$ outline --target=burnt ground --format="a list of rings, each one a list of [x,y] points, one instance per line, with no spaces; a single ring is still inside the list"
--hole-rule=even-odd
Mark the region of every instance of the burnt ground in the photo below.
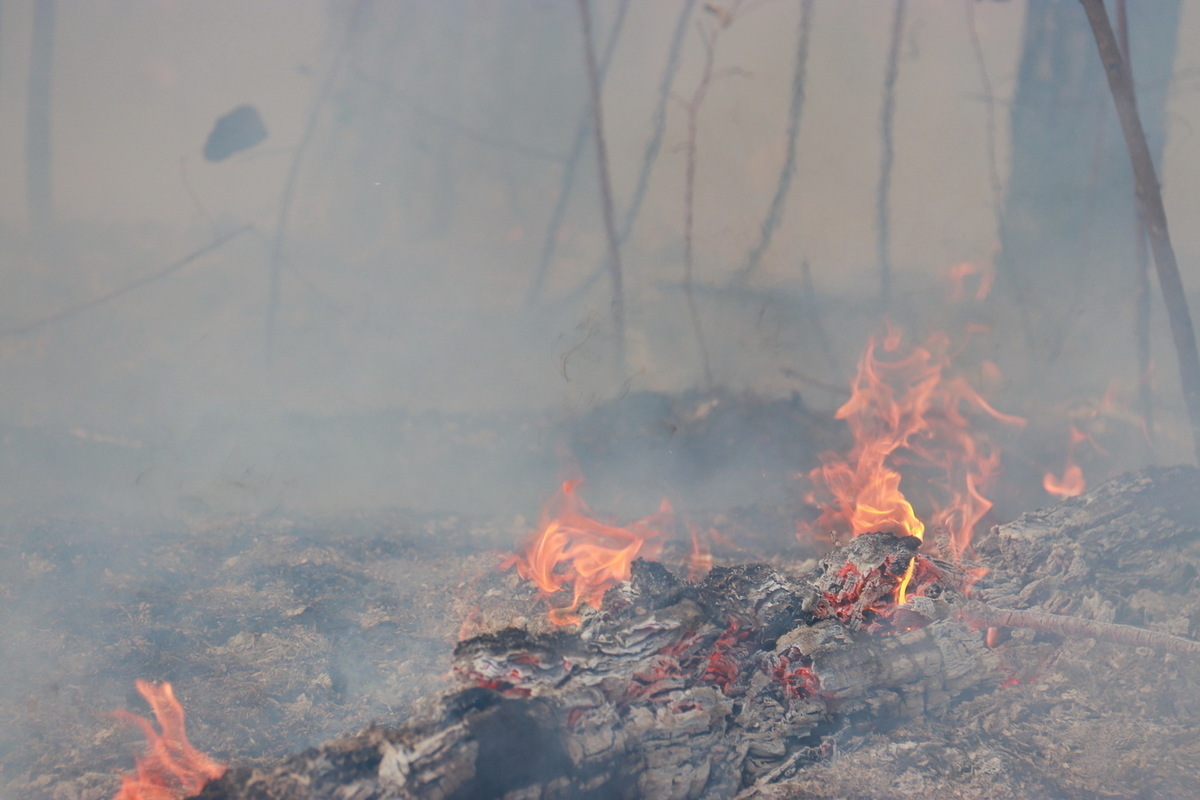
[[[138,732],[108,713],[117,708],[148,712],[132,686],[136,677],[171,681],[187,712],[190,739],[204,752],[241,765],[264,764],[329,738],[407,719],[418,699],[443,689],[453,647],[459,637],[511,624],[544,627],[544,607],[530,588],[496,566],[530,527],[524,517],[394,512],[297,518],[278,513],[238,519],[195,519],[172,526],[105,522],[53,515],[5,524],[0,546],[0,595],[4,600],[1,662],[8,674],[0,691],[0,797],[93,800],[111,797],[140,744]],[[939,716],[832,726],[820,747],[781,784],[746,793],[760,798],[1070,798],[1103,797],[1186,798],[1200,794],[1200,665],[1140,648],[1017,631],[996,647],[1011,676],[1003,686],[958,700]],[[978,590],[993,605],[1068,613],[1200,638],[1200,481],[1193,470],[1168,470],[1105,488],[1003,526],[979,543],[979,561],[992,569]],[[804,573],[822,547],[797,543],[792,528],[798,508],[758,506],[692,513],[695,522],[716,527],[731,545],[714,551],[718,564],[767,559],[780,568]],[[681,537],[664,561],[682,570],[687,546]]]

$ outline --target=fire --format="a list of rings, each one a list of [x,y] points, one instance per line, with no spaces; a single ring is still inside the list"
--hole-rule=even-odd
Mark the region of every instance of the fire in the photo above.
[[[1043,479],[1043,486],[1046,492],[1061,499],[1078,496],[1086,489],[1086,481],[1083,475],[1082,469],[1075,460],[1075,452],[1077,445],[1088,440],[1089,436],[1072,424],[1070,431],[1070,438],[1068,443],[1064,473],[1061,479],[1056,476],[1051,472],[1046,472]]]
[[[846,421],[855,442],[846,457],[833,453],[822,454],[823,465],[810,472],[814,487],[810,499],[824,507],[816,526],[821,530],[848,529],[852,535],[881,531],[924,538],[925,527],[901,487],[903,466],[927,476],[928,484],[938,490],[929,498],[934,526],[947,531],[952,551],[958,557],[968,548],[974,528],[993,504],[982,494],[999,469],[999,454],[973,433],[967,414],[978,411],[1006,424],[1021,425],[1025,420],[995,411],[963,378],[945,376],[951,361],[949,336],[933,333],[922,346],[905,345],[899,330],[889,327],[884,336],[870,341],[859,363],[850,398],[834,415]],[[900,597],[904,596],[907,578],[901,586]]]
[[[114,712],[119,716],[135,724],[141,729],[147,740],[145,755],[136,758],[135,774],[122,776],[122,786],[113,800],[179,800],[197,794],[205,784],[222,776],[227,768],[190,746],[185,733],[183,708],[177,700],[169,683],[155,684],[139,679],[134,686],[150,705],[162,732],[157,732],[149,720],[125,711]]]
[[[515,565],[520,576],[535,583],[543,595],[548,596],[570,586],[573,599],[568,606],[550,609],[549,617],[555,625],[573,624],[581,620],[577,610],[585,604],[598,609],[605,592],[615,585],[630,578],[632,562],[639,557],[654,559],[661,553],[665,532],[674,526],[674,516],[670,504],[664,500],[658,513],[621,527],[597,521],[577,493],[580,480],[563,482],[559,495],[545,509],[540,527],[527,544],[523,555],[511,557],[502,567]]]

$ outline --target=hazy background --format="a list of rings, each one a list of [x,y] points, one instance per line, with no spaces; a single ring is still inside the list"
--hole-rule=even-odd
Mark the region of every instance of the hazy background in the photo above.
[[[52,236],[36,235],[27,194],[27,120],[33,3],[5,0],[0,6],[0,329],[0,503],[13,510],[112,510],[170,516],[264,510],[329,511],[400,505],[451,510],[534,509],[558,465],[542,457],[553,443],[537,440],[537,421],[580,414],[629,393],[707,388],[682,283],[687,108],[704,74],[704,30],[714,31],[720,15],[693,4],[646,198],[622,252],[628,316],[628,364],[615,364],[609,276],[606,255],[593,141],[587,137],[544,281],[535,292],[547,233],[588,98],[578,8],[567,0],[414,0],[410,2],[75,0],[55,3],[51,105]],[[857,353],[880,325],[875,228],[883,84],[893,4],[828,0],[815,2],[793,185],[772,243],[748,281],[735,281],[759,239],[784,160],[800,2],[746,2],[716,40],[713,79],[696,115],[695,292],[716,385],[776,398],[798,392],[812,409],[833,409],[840,398],[819,384],[846,385]],[[915,332],[979,319],[991,325],[991,353],[1008,377],[992,386],[1010,410],[1066,418],[1114,385],[1127,402],[1135,394],[1130,289],[1121,276],[1094,297],[1073,283],[1038,292],[1035,318],[1069,306],[1052,360],[1037,361],[1023,338],[1030,323],[1010,298],[978,313],[947,302],[946,274],[961,262],[991,267],[1000,239],[988,150],[1004,190],[1010,178],[1010,120],[1026,13],[1026,3],[912,0],[904,24],[896,84],[890,220],[894,294],[888,314]],[[603,89],[604,126],[617,220],[626,214],[654,123],[664,69],[683,0],[630,2]],[[1195,287],[1200,229],[1189,222],[1200,206],[1200,92],[1200,2],[1185,1],[1180,20],[1171,83],[1146,88],[1165,106],[1164,191],[1186,286]],[[1156,297],[1153,381],[1161,431],[1155,446],[1115,454],[1126,462],[1186,460],[1191,447],[1174,432],[1180,406],[1173,359]],[[257,107],[270,134],[264,142],[217,164],[200,151],[216,119],[242,103]],[[26,333],[10,330],[91,300],[165,267],[248,223],[255,228],[159,281]],[[596,0],[593,19],[601,56],[621,2]],[[272,255],[285,203],[277,303],[272,313]],[[970,9],[986,69],[989,96],[971,43]],[[1154,5],[1133,3],[1131,26]]]

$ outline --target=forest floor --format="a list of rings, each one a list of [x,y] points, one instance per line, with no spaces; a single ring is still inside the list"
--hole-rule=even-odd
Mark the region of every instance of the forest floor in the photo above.
[[[6,678],[0,696],[0,797],[28,800],[102,800],[112,797],[142,744],[137,729],[109,713],[118,708],[149,714],[133,687],[135,678],[171,681],[186,711],[189,738],[199,749],[224,762],[259,765],[372,723],[403,723],[419,699],[446,689],[452,650],[461,637],[510,625],[545,629],[545,605],[528,584],[498,567],[532,527],[523,516],[456,515],[393,511],[300,518],[276,515],[188,521],[172,528],[51,516],[6,524],[0,543],[1,649]],[[780,784],[747,793],[759,798],[1192,798],[1200,795],[1200,663],[1119,645],[1016,631],[996,648],[1011,676],[1001,687],[957,700],[943,714],[832,729],[812,761]],[[1200,480],[1192,470],[1169,470],[1088,494],[997,528],[978,544],[978,561],[991,570],[978,589],[993,604],[1068,613],[1196,637],[1200,628]],[[692,522],[723,534],[712,550],[716,563],[767,561],[786,572],[805,573],[829,545],[795,539],[798,503],[690,511]],[[662,557],[667,566],[686,573],[689,543],[681,536]]]

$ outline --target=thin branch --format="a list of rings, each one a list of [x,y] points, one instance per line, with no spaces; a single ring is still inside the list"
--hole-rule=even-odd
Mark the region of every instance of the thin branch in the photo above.
[[[580,14],[593,123],[597,162],[600,184],[603,218],[608,243],[610,272],[612,280],[612,310],[616,341],[616,360],[618,373],[623,377],[626,369],[625,306],[620,248],[613,207],[611,185],[604,129],[600,79],[593,39],[589,0],[576,0]]]
[[[665,133],[667,108],[671,95],[670,90],[677,72],[690,19],[696,0],[684,0],[668,50],[667,61],[659,83],[658,99],[652,119],[652,133],[645,150],[632,196],[621,223],[618,242],[623,248],[631,236],[648,188],[650,176],[659,154]],[[556,298],[554,302],[562,304],[573,303],[588,292],[602,276],[606,270],[607,262],[603,262],[586,278],[575,287]]]
[[[633,194],[621,224],[620,242],[623,246],[630,236],[648,188],[650,175],[658,156],[665,133],[667,104],[670,98],[670,90],[678,69],[688,26],[696,0],[684,0],[669,47],[667,61],[659,83],[658,98],[652,122],[653,130],[645,151]]]
[[[160,280],[180,270],[254,228],[253,224],[248,224],[221,236],[185,257],[155,272],[86,302],[70,307],[44,318],[0,330],[0,337],[5,337],[29,333],[53,323],[73,317],[83,312],[107,303],[156,281]]]
[[[1200,642],[1172,635],[1123,624],[1101,622],[1074,617],[1043,612],[993,608],[977,601],[970,601],[962,606],[959,612],[963,619],[972,624],[983,627],[1005,627],[1029,629],[1072,638],[1089,638],[1128,646],[1152,648],[1161,652],[1187,656],[1200,656]]]
[[[982,45],[978,32],[975,15],[975,5],[978,0],[964,0],[966,10],[968,32],[982,89],[985,106],[985,137],[989,182],[991,192],[997,239],[1001,235],[1004,225],[1004,211],[1003,190],[997,159],[997,128],[995,110],[995,100]]]
[[[358,0],[349,13],[344,37],[310,111],[302,136],[293,154],[281,197],[270,256],[269,271],[269,289],[265,328],[267,360],[271,359],[273,350],[276,320],[281,299],[281,276],[290,211],[303,156],[314,136],[324,108],[333,91],[343,63],[349,51],[360,14],[371,0]]]
[[[880,308],[887,309],[890,305],[892,290],[892,279],[890,259],[890,210],[889,201],[894,154],[893,125],[895,106],[895,87],[898,76],[899,57],[907,0],[895,0],[883,90],[883,100],[880,122],[881,150],[881,161],[876,203],[876,235],[877,259],[880,281]]]
[[[800,14],[788,122],[786,149],[784,163],[778,179],[775,193],[763,223],[759,240],[749,254],[746,263],[735,277],[735,282],[745,283],[759,267],[782,220],[784,207],[795,175],[801,117],[806,96],[805,83],[814,0],[803,0]]]
[[[592,108],[590,104],[579,121],[570,153],[567,159],[558,196],[546,231],[537,271],[526,296],[526,305],[531,306],[539,301],[557,246],[559,232],[564,221],[570,196],[573,190],[577,169],[582,157],[587,140],[593,129]],[[630,4],[629,0],[621,0],[604,51],[597,69],[597,80],[602,86],[622,31],[626,14]]]
[[[716,26],[711,32],[701,24],[701,41],[705,51],[705,59],[700,79],[686,107],[687,131],[685,158],[683,255],[683,289],[692,325],[700,352],[706,390],[711,390],[713,384],[709,356],[694,291],[694,227],[695,181],[698,145],[698,127],[699,113],[712,82],[717,42],[722,32],[732,24],[740,5],[740,0],[727,9],[721,9]],[[707,12],[716,13],[713,6],[706,6]]]
[[[1103,0],[1080,0],[1088,17],[1105,70],[1131,158],[1139,207],[1145,222],[1178,358],[1184,400],[1192,430],[1196,457],[1200,462],[1200,360],[1192,321],[1168,229],[1167,220],[1153,161],[1137,110],[1132,79],[1114,35]]]

